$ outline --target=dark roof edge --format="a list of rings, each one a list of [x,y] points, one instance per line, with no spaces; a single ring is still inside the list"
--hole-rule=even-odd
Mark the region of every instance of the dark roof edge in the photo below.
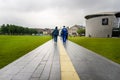
[[[115,15],[116,17],[120,17],[120,12],[116,12]]]
[[[108,16],[113,16],[113,15],[117,17],[120,17],[120,12],[114,12],[110,13],[104,13],[98,14],[86,15],[85,18],[88,19],[95,18],[95,17]]]
[[[86,19],[95,18],[95,17],[108,16],[113,16],[113,14],[92,14],[94,15],[89,15],[85,16]]]

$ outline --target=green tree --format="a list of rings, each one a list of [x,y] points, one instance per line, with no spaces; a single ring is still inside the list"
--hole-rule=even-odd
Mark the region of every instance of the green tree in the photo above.
[[[34,29],[29,29],[29,34],[37,34],[37,31]]]
[[[77,30],[77,32],[80,36],[85,35],[85,29],[80,28],[80,29]]]
[[[1,27],[1,33],[4,34],[8,34],[8,29],[4,23]]]
[[[26,27],[16,26],[17,25],[5,24],[7,25],[3,24],[0,29],[1,30],[0,33],[1,34],[16,35],[14,34],[20,35],[29,34],[30,35],[34,33],[35,34],[37,34],[37,31],[35,29],[31,29]]]

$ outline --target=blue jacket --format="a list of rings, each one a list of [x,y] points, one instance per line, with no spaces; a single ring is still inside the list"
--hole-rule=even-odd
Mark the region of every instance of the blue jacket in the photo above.
[[[63,27],[61,35],[66,36],[68,35],[68,31],[65,27],[64,29]]]

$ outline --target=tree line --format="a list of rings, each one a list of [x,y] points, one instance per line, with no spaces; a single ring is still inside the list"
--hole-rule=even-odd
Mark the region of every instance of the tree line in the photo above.
[[[4,25],[0,26],[0,34],[9,35],[28,35],[37,34],[37,31],[34,29],[29,28],[15,25],[9,24],[2,24]]]

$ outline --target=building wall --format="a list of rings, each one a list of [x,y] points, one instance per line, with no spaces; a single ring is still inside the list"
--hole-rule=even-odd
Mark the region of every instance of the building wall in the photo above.
[[[86,20],[86,37],[111,37],[112,35],[112,29],[114,25],[114,21],[116,20],[115,16],[100,16],[102,17],[97,17],[91,18]],[[102,25],[102,19],[104,18],[108,18],[108,25]]]
[[[69,35],[70,35],[73,36],[71,35],[77,36],[79,34],[77,32],[78,28],[76,27],[71,27],[69,30]]]

